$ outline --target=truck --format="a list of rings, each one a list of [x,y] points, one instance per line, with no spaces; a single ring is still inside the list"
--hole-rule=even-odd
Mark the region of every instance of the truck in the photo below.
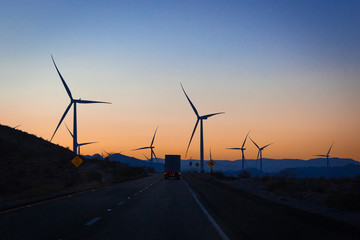
[[[170,179],[168,178],[173,177],[176,179],[180,179],[181,172],[180,171],[180,162],[181,156],[179,155],[165,155],[165,156],[164,175],[165,179]]]

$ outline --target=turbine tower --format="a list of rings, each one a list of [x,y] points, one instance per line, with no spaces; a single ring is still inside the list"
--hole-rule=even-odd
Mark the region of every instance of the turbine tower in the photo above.
[[[133,151],[145,149],[150,149],[151,151],[151,155],[150,162],[152,167],[153,163],[153,158],[154,156],[157,160],[157,157],[153,149],[156,148],[153,145],[156,134],[158,127],[156,129],[150,145],[151,146],[145,147],[143,147],[131,150]],[[145,155],[144,156],[149,160]]]
[[[73,98],[70,90],[66,83],[57,67],[53,58],[53,56],[51,56],[54,65],[65,88],[70,99],[70,103],[66,109],[59,122],[51,138],[50,143],[62,122],[72,105],[74,105],[73,127],[73,152],[77,154],[77,145],[78,147],[77,140],[77,113],[76,109],[77,103],[82,104],[90,104],[97,103],[112,104],[108,102],[97,101],[87,100],[75,99]]]
[[[80,147],[86,145],[95,143],[99,143],[97,142],[89,142],[85,143],[79,143],[81,144],[77,143],[78,150],[77,148],[77,154],[80,155]],[[71,136],[74,137],[72,133],[66,124],[65,125],[66,127]]]
[[[181,83],[181,85],[182,89],[191,106],[197,117],[197,120],[193,131],[187,148],[185,156],[186,157],[189,148],[193,137],[199,122],[200,120],[200,168],[201,172],[204,172],[204,148],[203,129],[203,120],[207,120],[210,117],[220,114],[224,114],[226,112],[221,112],[205,115],[201,116],[199,115],[197,110],[189,98],[184,89],[182,85]]]
[[[250,139],[255,145],[258,149],[257,161],[258,160],[260,155],[260,174],[262,174],[262,151],[267,147],[272,144],[274,143],[272,143],[268,144],[260,148],[251,138],[252,137],[249,137]]]
[[[329,160],[330,155],[329,155],[331,150],[334,143],[332,144],[331,145],[326,155],[316,155],[314,156],[326,157],[327,168],[329,168],[330,165]]]
[[[245,147],[244,149],[245,143],[246,141],[250,131],[249,131],[246,136],[243,143],[241,148],[228,148],[226,149],[235,150],[241,150],[242,154],[242,170],[244,173],[245,169],[245,159],[244,152],[246,149]]]

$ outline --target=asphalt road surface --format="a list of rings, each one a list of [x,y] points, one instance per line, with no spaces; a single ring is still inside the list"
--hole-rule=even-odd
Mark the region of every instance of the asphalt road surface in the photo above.
[[[303,214],[291,209],[227,189],[189,175],[183,176],[190,186],[183,180],[164,180],[162,174],[156,174],[149,177],[135,180],[104,188],[69,196],[0,213],[0,239],[137,239],[201,239],[211,240],[216,239],[224,240],[231,239],[273,239],[280,240],[307,239],[325,240],[338,239],[360,239],[358,232],[354,232],[325,219]],[[199,198],[193,198],[194,191]]]
[[[152,176],[93,191],[67,197],[31,206],[0,214],[0,225],[1,239],[158,239],[205,239],[209,240],[216,239],[222,239],[194,199],[186,185],[182,180],[164,180],[160,173]]]

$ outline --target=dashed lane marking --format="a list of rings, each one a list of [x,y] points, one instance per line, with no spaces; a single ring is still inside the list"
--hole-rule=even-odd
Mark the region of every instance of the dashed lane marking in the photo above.
[[[97,217],[93,219],[85,224],[83,225],[88,226],[89,226],[93,224],[99,220],[101,219],[101,217]]]
[[[122,201],[118,203],[118,207],[119,206],[125,203],[125,201]]]

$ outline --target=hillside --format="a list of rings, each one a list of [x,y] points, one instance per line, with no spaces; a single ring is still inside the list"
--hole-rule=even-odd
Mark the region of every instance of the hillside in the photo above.
[[[0,203],[18,200],[36,198],[57,192],[78,189],[98,185],[104,182],[111,182],[146,174],[143,168],[129,168],[127,165],[119,163],[110,163],[106,161],[86,160],[79,168],[79,175],[76,175],[76,169],[70,161],[76,156],[72,151],[31,134],[5,126],[0,125]]]

